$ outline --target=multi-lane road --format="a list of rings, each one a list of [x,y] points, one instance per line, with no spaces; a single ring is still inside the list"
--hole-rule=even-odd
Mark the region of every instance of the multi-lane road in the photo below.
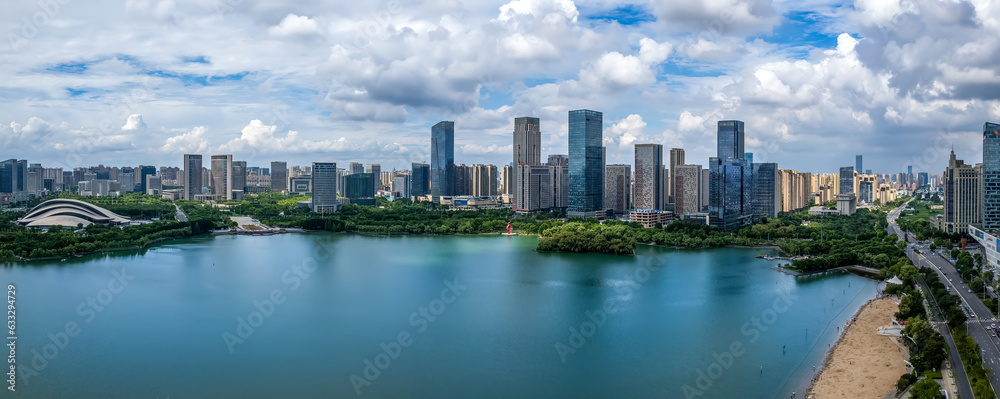
[[[996,335],[994,325],[999,323],[979,298],[968,287],[961,279],[957,270],[951,263],[929,249],[930,242],[919,242],[911,233],[907,233],[908,239],[907,254],[917,267],[929,267],[937,272],[943,284],[960,297],[962,302],[970,316],[966,324],[968,333],[980,347],[986,365],[992,369],[1000,368],[1000,340]],[[902,233],[895,221],[906,204],[890,212],[888,216],[890,233]],[[991,373],[991,384],[995,387],[1000,386],[1000,379],[995,373]],[[971,391],[968,395],[961,393],[963,384],[959,384],[961,397],[971,397]],[[952,354],[955,359],[957,354]]]

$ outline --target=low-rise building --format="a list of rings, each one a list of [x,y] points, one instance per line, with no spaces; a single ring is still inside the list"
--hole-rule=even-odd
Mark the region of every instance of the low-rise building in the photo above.
[[[668,211],[652,210],[631,210],[629,213],[629,220],[635,222],[642,224],[646,228],[650,228],[655,227],[658,222],[661,226],[669,224],[673,219],[673,213]]]

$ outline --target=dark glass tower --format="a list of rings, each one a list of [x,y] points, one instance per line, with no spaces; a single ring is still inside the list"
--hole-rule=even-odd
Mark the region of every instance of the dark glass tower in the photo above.
[[[454,156],[454,122],[450,121],[442,121],[432,126],[431,155],[431,163],[430,167],[431,181],[431,194],[435,196],[450,196],[454,195],[454,171],[455,167]]]
[[[733,159],[744,159],[744,122],[736,120],[718,121],[718,132],[717,155],[720,160]]]
[[[839,174],[839,194],[854,194],[854,167],[847,167],[841,167]]]
[[[983,137],[983,228],[992,231],[1000,230],[1000,124],[986,122],[984,126]]]
[[[430,172],[430,168],[428,164],[415,162],[411,164],[411,189],[410,194],[413,196],[423,196],[429,194]]]
[[[861,173],[864,171],[863,166],[863,159],[862,155],[856,155],[856,161],[855,170]]]
[[[573,216],[580,216],[587,217],[587,214],[600,210],[603,206],[603,193],[604,183],[602,142],[603,138],[603,114],[597,111],[587,110],[574,110],[569,112],[568,140],[569,152],[569,201],[568,212]]]

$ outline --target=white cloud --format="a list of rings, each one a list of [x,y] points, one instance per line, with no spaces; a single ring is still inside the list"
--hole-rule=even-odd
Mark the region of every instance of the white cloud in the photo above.
[[[278,25],[268,28],[268,32],[272,35],[281,37],[284,36],[305,36],[309,35],[320,34],[321,31],[316,21],[306,16],[301,16],[293,14],[288,14]]]
[[[125,125],[121,127],[121,130],[126,131],[131,131],[142,130],[146,128],[146,125],[143,119],[141,114],[131,114],[127,119]]]
[[[167,138],[164,143],[160,148],[161,152],[174,154],[191,153],[199,154],[208,151],[210,144],[205,135],[207,129],[203,126],[198,126],[185,133],[175,136]]]

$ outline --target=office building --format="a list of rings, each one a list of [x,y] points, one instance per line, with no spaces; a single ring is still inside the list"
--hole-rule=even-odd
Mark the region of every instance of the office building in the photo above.
[[[454,166],[454,173],[453,196],[467,196],[471,194],[471,167],[467,166],[464,164],[459,164]]]
[[[604,207],[618,215],[625,215],[631,208],[631,165],[624,164],[606,165],[605,170]]]
[[[146,188],[145,194],[159,196],[162,192],[162,181],[160,177],[156,175],[146,175],[146,180],[144,185]]]
[[[569,189],[569,159],[567,155],[549,155],[547,164],[550,172],[550,193],[552,200],[552,208],[566,209],[568,207]]]
[[[702,189],[703,171],[701,165],[676,165],[671,170],[671,175],[674,180],[670,183],[674,188],[674,215],[680,215],[698,213],[702,210]]]
[[[375,205],[376,201],[374,195],[375,191],[375,179],[373,175],[369,173],[361,173],[357,174],[350,174],[345,177],[346,184],[345,191],[345,195],[347,199],[351,204],[364,205]]]
[[[752,203],[753,213],[758,220],[761,218],[772,218],[777,217],[781,209],[779,201],[781,192],[779,188],[779,170],[776,163],[754,163],[752,166],[752,190],[753,194]],[[808,189],[808,187],[803,187],[803,189]]]
[[[136,176],[138,179],[140,187],[140,192],[144,193],[148,192],[148,188],[146,185],[147,180],[147,176],[156,175],[158,169],[154,166],[144,165],[140,165],[138,169],[139,171],[138,176]],[[132,183],[134,184],[134,179]]]
[[[202,156],[198,154],[184,154],[183,181],[184,191],[183,198],[187,200],[193,200],[195,195],[202,194],[203,181],[202,177]]]
[[[521,170],[515,173],[519,180],[516,185],[518,192],[514,195],[521,200],[516,205],[515,209],[519,211],[524,211],[528,212],[551,209],[554,205],[552,196],[551,181],[552,177],[549,165],[544,165],[520,164],[515,167]]]
[[[718,121],[717,147],[718,156],[709,159],[710,181],[710,189],[709,208],[710,224],[724,230],[733,230],[752,223],[753,219],[752,196],[752,167],[744,158],[744,122],[735,120]]]
[[[307,174],[303,174],[296,177],[289,178],[289,185],[288,190],[290,194],[297,195],[308,194],[312,193],[312,176]]]
[[[865,170],[863,168],[862,155],[856,155],[856,161],[855,170],[859,172],[860,173]]]
[[[519,117],[514,119],[513,144],[513,156],[512,165],[515,167],[522,164],[529,164],[533,165],[541,163],[540,124],[539,118],[529,117]],[[517,193],[516,185],[519,180],[516,176],[512,178],[513,187],[511,187],[511,193]],[[514,173],[522,169],[516,168]],[[513,202],[517,202],[516,194]]]
[[[397,173],[393,179],[391,186],[391,190],[394,194],[395,197],[402,198],[409,198],[411,195],[411,189],[412,185],[411,174],[401,173]]]
[[[351,162],[349,163],[349,167],[348,169],[350,174],[358,174],[365,173],[365,168],[363,164],[361,163],[355,162]]]
[[[233,161],[232,166],[232,178],[231,176],[232,184],[231,190],[243,193],[247,185],[247,161]]]
[[[673,221],[673,214],[667,211],[651,210],[637,210],[639,209],[629,211],[629,221],[640,223],[645,228],[655,228],[665,226]]]
[[[669,154],[669,174],[662,175],[662,179],[667,182],[667,203],[671,203],[675,202],[674,196],[676,187],[672,172],[673,174],[676,167],[685,164],[685,151],[680,148],[671,148]]]
[[[336,163],[330,162],[312,162],[312,211],[319,213],[328,213],[335,212],[339,203],[337,199],[337,170]]]
[[[636,144],[634,148],[635,152],[635,172],[634,209],[661,209],[665,203],[663,199],[664,174],[664,166],[662,160],[662,145],[656,144]]]
[[[944,204],[942,230],[948,233],[967,232],[970,225],[979,225],[982,221],[983,165],[979,164],[974,167],[966,164],[961,160],[956,159],[956,155],[952,149],[950,156],[949,163],[944,173],[944,193],[943,200]]]
[[[211,155],[212,194],[228,200],[233,199],[232,189],[233,185],[232,176],[232,154],[224,155]]]
[[[735,120],[718,121],[717,144],[717,156],[720,160],[733,159],[744,159],[744,122]]]
[[[431,162],[430,166],[431,178],[431,194],[435,196],[451,196],[455,194],[454,187],[455,180],[454,171],[455,167],[454,154],[454,122],[450,121],[442,121],[432,126],[431,149]]]
[[[430,164],[415,162],[411,164],[411,189],[410,194],[413,196],[424,196],[430,193]]]
[[[839,194],[851,194],[855,193],[854,188],[855,190],[855,171],[853,167],[848,166],[848,167],[840,167],[839,184]]]
[[[701,185],[700,192],[700,203],[702,208],[701,212],[706,212],[710,199],[710,186],[711,172],[708,168],[704,168],[701,173],[702,173]]]
[[[603,176],[604,150],[602,146],[603,134],[603,113],[590,110],[574,110],[569,112],[568,142],[569,152],[569,203],[567,216],[572,217],[597,217],[599,211],[603,211],[603,192],[604,185]]]
[[[280,161],[272,161],[270,164],[270,186],[272,191],[279,193],[288,190],[287,180],[288,178],[287,163]]]

